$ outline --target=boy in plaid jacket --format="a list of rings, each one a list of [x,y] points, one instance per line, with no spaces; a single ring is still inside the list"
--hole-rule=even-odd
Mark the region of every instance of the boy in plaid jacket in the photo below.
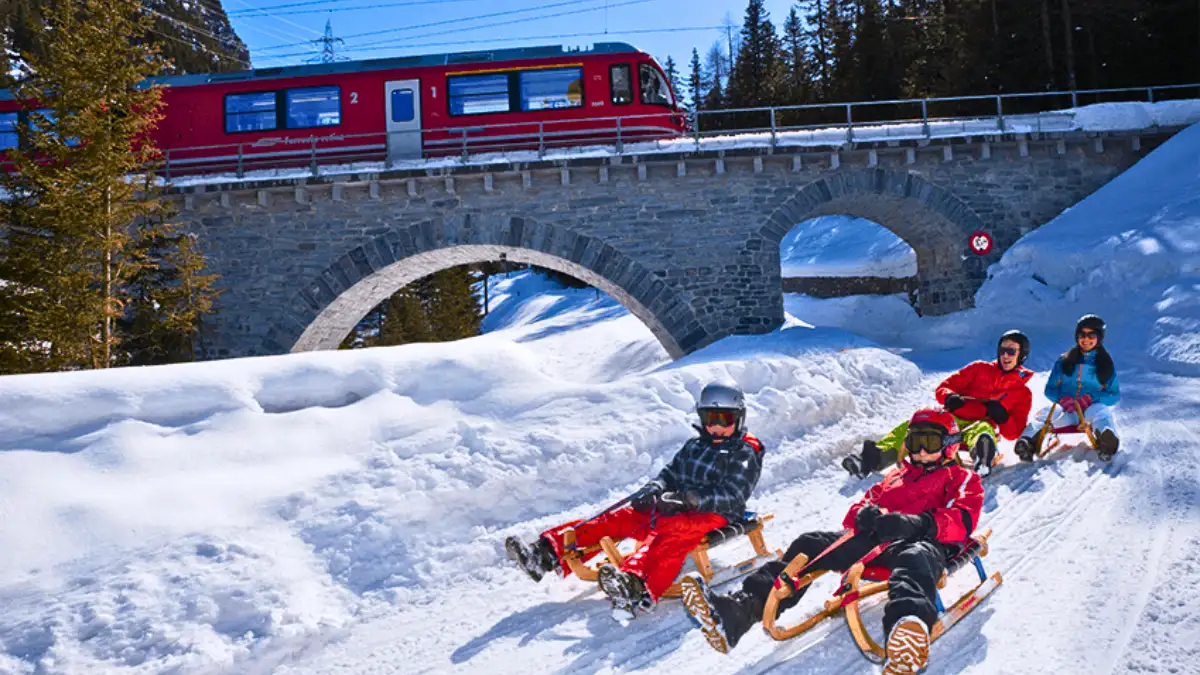
[[[743,393],[734,387],[712,383],[703,389],[696,409],[700,418],[699,437],[689,440],[660,474],[631,496],[627,507],[615,509],[587,522],[575,520],[543,532],[530,546],[511,536],[505,543],[509,556],[537,582],[545,573],[555,571],[565,578],[571,571],[562,562],[565,531],[574,528],[577,548],[582,549],[596,545],[606,536],[618,540],[635,537],[644,545],[618,568],[605,564],[599,571],[599,584],[612,602],[615,617],[633,618],[637,612],[652,608],[664,591],[675,581],[689,552],[702,542],[708,532],[744,518],[745,504],[761,474],[763,447],[760,441],[745,430],[745,407]]]

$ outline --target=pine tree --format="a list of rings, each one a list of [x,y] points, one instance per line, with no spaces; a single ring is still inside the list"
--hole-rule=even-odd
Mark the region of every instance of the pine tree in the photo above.
[[[14,197],[0,209],[0,221],[8,226],[1,277],[13,282],[14,299],[35,342],[40,345],[44,369],[113,366],[118,337],[114,325],[126,308],[124,286],[137,269],[129,227],[155,209],[154,201],[139,199],[129,178],[157,156],[148,135],[159,119],[160,90],[137,86],[163,69],[155,50],[133,43],[149,26],[137,0],[84,0],[80,3],[62,2],[47,19],[55,38],[47,42],[45,58],[23,53],[34,74],[17,85],[15,94],[31,114],[19,129],[24,151],[8,153],[17,170],[0,176],[0,183]],[[34,109],[34,102],[50,106],[45,110]]]
[[[809,103],[812,99],[808,38],[795,6],[792,6],[784,25],[783,40],[783,60],[785,72],[781,101],[793,105]]]
[[[432,292],[428,312],[431,337],[434,341],[451,341],[478,335],[482,317],[479,301],[472,290],[469,269],[464,265],[436,272],[431,279]]]
[[[689,104],[689,110],[695,111],[699,109],[701,101],[701,94],[703,86],[703,78],[700,59],[697,49],[693,48],[688,82]]]
[[[809,34],[810,40],[813,46],[813,53],[815,64],[815,76],[819,100],[830,101],[833,89],[832,78],[832,60],[831,51],[832,33],[830,24],[827,14],[827,0],[804,0],[797,6],[809,8],[807,18],[808,22],[811,27]]]
[[[780,78],[779,62],[780,50],[778,39],[763,0],[749,0],[741,33],[740,49],[732,71],[728,88],[730,105],[735,108],[767,106],[776,104]]]
[[[148,135],[160,118],[160,89],[143,85],[145,79],[160,74],[165,66],[154,48],[141,41],[150,23],[137,0],[80,0],[55,5],[47,17],[47,30],[56,37],[45,42],[45,57],[22,52],[32,74],[17,84],[14,93],[29,115],[19,126],[20,149],[7,153],[16,171],[0,174],[0,184],[11,197],[0,204],[0,225],[4,229],[0,251],[0,278],[9,281],[0,290],[0,329],[7,332],[0,349],[25,352],[2,360],[35,371],[109,367],[133,360],[122,339],[129,339],[147,359],[180,358],[194,340],[200,315],[211,310],[213,277],[205,274],[194,240],[167,223],[151,175],[134,181],[158,155]],[[152,335],[166,340],[152,349],[145,343]]]
[[[669,54],[664,65],[664,71],[671,87],[673,93],[677,99],[681,98],[683,91],[680,82],[678,68],[672,57]]]
[[[725,107],[726,101],[724,86],[724,79],[728,72],[726,59],[723,55],[720,42],[714,42],[710,47],[706,55],[704,72],[706,84],[702,107],[707,110],[717,110]]]
[[[217,275],[206,273],[204,256],[199,252],[197,236],[182,231],[179,226],[160,213],[146,220],[139,230],[135,249],[136,271],[129,283],[131,298],[119,323],[124,361],[130,365],[150,365],[189,361],[197,356],[202,359],[207,356],[201,342],[201,322],[203,317],[211,312],[218,292],[215,288]]]
[[[892,69],[893,59],[884,21],[883,10],[879,0],[857,0],[858,16],[853,44],[856,70],[855,79],[857,86],[853,96],[860,100],[884,100],[897,98],[900,94],[896,74]],[[893,114],[892,111],[883,111],[887,114]]]

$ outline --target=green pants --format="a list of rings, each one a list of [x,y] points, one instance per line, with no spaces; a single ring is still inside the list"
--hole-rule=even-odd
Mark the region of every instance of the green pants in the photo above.
[[[896,427],[875,444],[880,450],[880,470],[897,463],[907,455],[903,445],[910,422],[906,421]],[[969,421],[954,417],[960,430],[963,444],[968,450],[974,447],[975,443],[981,436],[986,435],[990,437],[994,443],[998,440],[991,423],[986,420]]]

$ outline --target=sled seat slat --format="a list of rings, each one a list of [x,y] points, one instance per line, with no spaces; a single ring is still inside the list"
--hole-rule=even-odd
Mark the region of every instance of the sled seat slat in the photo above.
[[[751,513],[741,520],[732,522],[722,527],[709,531],[706,535],[706,542],[710,548],[728,541],[744,535],[759,525],[755,515]]]

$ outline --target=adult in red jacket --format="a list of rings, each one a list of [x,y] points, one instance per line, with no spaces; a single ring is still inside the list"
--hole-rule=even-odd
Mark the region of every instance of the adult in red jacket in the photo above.
[[[928,654],[929,630],[936,621],[935,591],[948,559],[966,543],[977,524],[985,498],[979,474],[960,466],[952,457],[957,444],[948,437],[958,432],[953,416],[944,410],[922,409],[911,418],[906,439],[907,457],[848,510],[842,525],[856,534],[836,548],[826,550],[845,533],[828,531],[804,533],[792,543],[781,561],[769,563],[745,580],[740,591],[725,595],[715,594],[702,580],[691,576],[684,581],[699,592],[685,594],[685,606],[701,626],[710,644],[719,651],[726,652],[762,617],[765,603],[779,575],[790,561],[801,553],[814,562],[805,571],[828,570],[845,571],[882,542],[892,542],[870,565],[891,568],[889,595],[883,618],[889,661],[895,664],[889,672],[918,672]],[[780,613],[798,603],[806,589],[802,588],[779,604]],[[911,671],[901,668],[915,664]]]
[[[1033,398],[1028,383],[1034,372],[1022,366],[1029,353],[1029,339],[1019,331],[1011,330],[1002,335],[997,345],[996,361],[975,361],[965,366],[942,381],[936,389],[936,400],[956,418],[964,447],[969,449],[975,470],[982,475],[989,473],[996,456],[998,435],[1014,442],[1024,431]],[[841,464],[851,474],[861,477],[894,464],[903,458],[903,441],[907,433],[907,422],[903,422],[881,439],[864,441],[861,455],[849,455]]]

